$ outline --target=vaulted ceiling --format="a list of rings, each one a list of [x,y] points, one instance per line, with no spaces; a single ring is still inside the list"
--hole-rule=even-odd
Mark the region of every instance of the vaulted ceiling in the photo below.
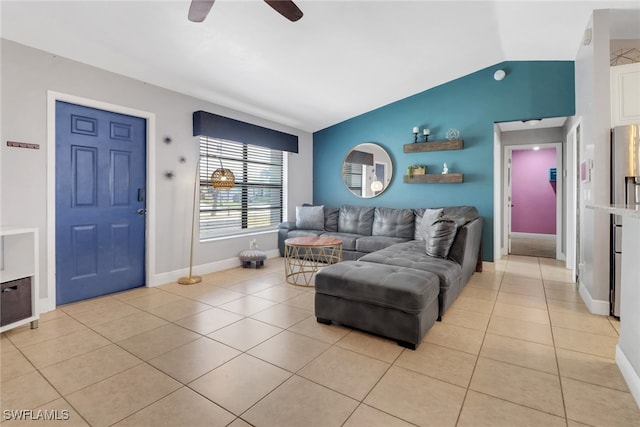
[[[300,129],[315,131],[389,103],[506,60],[574,60],[592,9],[605,8],[640,9],[638,1],[537,1],[357,1],[295,0],[305,16],[298,22],[289,22],[260,0],[217,0],[205,22],[194,23],[187,20],[189,1],[3,1],[1,5],[1,34],[4,38]]]

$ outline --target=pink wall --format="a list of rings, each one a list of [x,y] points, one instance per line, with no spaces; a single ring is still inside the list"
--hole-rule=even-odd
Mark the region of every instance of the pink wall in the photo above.
[[[549,168],[556,168],[556,148],[548,148],[535,151],[530,149],[526,150],[513,150],[512,155],[512,212],[512,219],[511,232],[546,234],[556,234],[556,200],[555,183],[549,183]]]

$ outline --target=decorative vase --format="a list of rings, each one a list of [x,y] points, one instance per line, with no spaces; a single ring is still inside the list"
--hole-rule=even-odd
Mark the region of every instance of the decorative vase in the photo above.
[[[446,134],[446,139],[449,140],[456,140],[460,138],[460,134],[459,130],[455,129],[456,128],[452,128],[448,130]]]

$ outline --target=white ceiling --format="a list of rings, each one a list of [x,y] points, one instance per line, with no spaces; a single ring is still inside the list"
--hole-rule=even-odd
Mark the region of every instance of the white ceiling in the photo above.
[[[574,60],[592,10],[602,8],[640,9],[639,1],[537,1],[359,1],[295,0],[305,15],[300,21],[291,24],[260,0],[217,0],[206,20],[198,24],[187,20],[189,1],[3,1],[1,5],[1,34],[4,38],[216,103],[306,131],[315,131],[389,103],[506,60]],[[635,17],[628,26],[640,21]]]

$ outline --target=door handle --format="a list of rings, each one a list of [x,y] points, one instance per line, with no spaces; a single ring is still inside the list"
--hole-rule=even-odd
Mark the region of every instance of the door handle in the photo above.
[[[139,215],[145,215],[146,213],[146,209],[140,208],[135,212]]]

